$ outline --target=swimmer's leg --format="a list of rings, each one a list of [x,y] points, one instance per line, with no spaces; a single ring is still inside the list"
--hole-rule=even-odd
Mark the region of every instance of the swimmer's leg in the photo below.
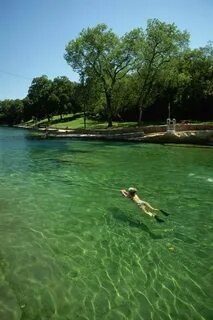
[[[153,211],[159,211],[159,209],[153,208],[148,202],[144,202],[144,205],[149,209]]]
[[[155,218],[156,220],[156,221],[160,222],[164,222],[164,220],[159,217],[155,214],[149,211],[147,211],[146,206],[146,204],[142,204],[140,207],[144,212],[146,214],[150,216],[151,217]]]

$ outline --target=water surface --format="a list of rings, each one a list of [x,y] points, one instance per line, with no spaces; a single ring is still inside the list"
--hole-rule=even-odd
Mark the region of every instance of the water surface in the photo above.
[[[143,144],[72,140],[42,140],[28,139],[28,131],[8,128],[1,128],[0,133],[0,312],[0,320],[70,320],[74,319],[117,320],[212,319],[212,230],[213,152],[212,148]],[[160,224],[148,217],[144,216],[138,207],[120,195],[118,189],[134,186],[139,189],[139,195],[154,206],[162,208],[170,213],[169,217],[161,216],[166,223]]]

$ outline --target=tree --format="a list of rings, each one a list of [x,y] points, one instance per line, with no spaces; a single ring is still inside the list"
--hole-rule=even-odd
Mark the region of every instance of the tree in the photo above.
[[[113,113],[112,106],[112,102],[115,84],[127,74],[131,69],[133,60],[130,52],[131,44],[135,39],[128,34],[121,38],[120,38],[113,33],[105,24],[98,24],[96,27],[92,28],[83,29],[78,38],[69,42],[65,49],[66,51],[65,58],[67,62],[73,69],[73,70],[78,72],[81,77],[97,79],[101,85],[105,96],[105,102],[108,125],[108,127],[112,127],[112,117]]]
[[[113,106],[115,117],[117,120],[121,120],[125,119],[131,121],[137,121],[137,96],[135,92],[134,76],[132,75],[128,75],[121,79],[115,86],[115,93],[113,97]]]
[[[23,118],[23,101],[19,99],[12,100],[6,99],[7,100],[0,101],[0,122],[5,123],[12,125],[20,123]]]
[[[50,93],[50,94],[47,100],[46,107],[46,113],[48,118],[48,122],[50,122],[50,117],[51,119],[53,115],[57,114],[59,108],[58,108],[60,101],[57,95],[53,93]]]
[[[148,20],[148,21],[146,30],[138,29],[138,40],[134,48],[135,52],[134,53],[136,61],[135,66],[137,73],[135,76],[135,88],[138,98],[139,115],[138,122],[141,123],[142,115],[143,110],[156,100],[156,96],[160,93],[155,90],[155,88],[158,79],[163,71],[168,67],[171,60],[176,57],[188,47],[189,34],[186,31],[180,32],[174,24],[167,24],[156,19]]]
[[[213,49],[211,43],[203,48],[195,49],[189,49],[184,52],[181,56],[178,62],[177,66],[178,74],[176,78],[177,88],[176,98],[175,100],[177,113],[180,113],[181,118],[188,119],[205,120],[212,119],[213,115],[212,109],[213,93]]]
[[[44,76],[34,78],[30,87],[29,86],[28,95],[29,103],[31,110],[31,115],[38,119],[42,119],[46,117],[49,119],[52,113],[49,106],[48,100],[51,93],[52,80],[51,82],[46,75],[42,75]]]
[[[53,80],[52,85],[52,92],[56,97],[57,95],[58,100],[56,112],[60,115],[62,120],[63,113],[64,114],[74,111],[74,105],[72,109],[72,107],[74,88],[75,84],[71,82],[67,77],[63,76],[62,77],[58,77]]]

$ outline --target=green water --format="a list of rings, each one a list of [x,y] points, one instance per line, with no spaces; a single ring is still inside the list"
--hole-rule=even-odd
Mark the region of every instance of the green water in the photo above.
[[[112,320],[207,319],[212,319],[212,230],[213,148],[173,146],[73,140],[37,140],[27,139],[28,131],[3,128],[0,131],[0,320],[7,320],[91,320]],[[139,190],[139,195],[154,206],[162,208],[170,213],[169,217],[160,216],[166,221],[162,225],[143,215],[140,209],[129,200],[120,196],[118,189],[136,186]]]

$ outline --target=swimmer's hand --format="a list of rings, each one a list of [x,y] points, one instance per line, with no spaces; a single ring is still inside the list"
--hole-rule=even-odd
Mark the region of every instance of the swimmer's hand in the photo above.
[[[120,191],[121,193],[124,197],[128,197],[128,193],[125,189],[121,189]]]

